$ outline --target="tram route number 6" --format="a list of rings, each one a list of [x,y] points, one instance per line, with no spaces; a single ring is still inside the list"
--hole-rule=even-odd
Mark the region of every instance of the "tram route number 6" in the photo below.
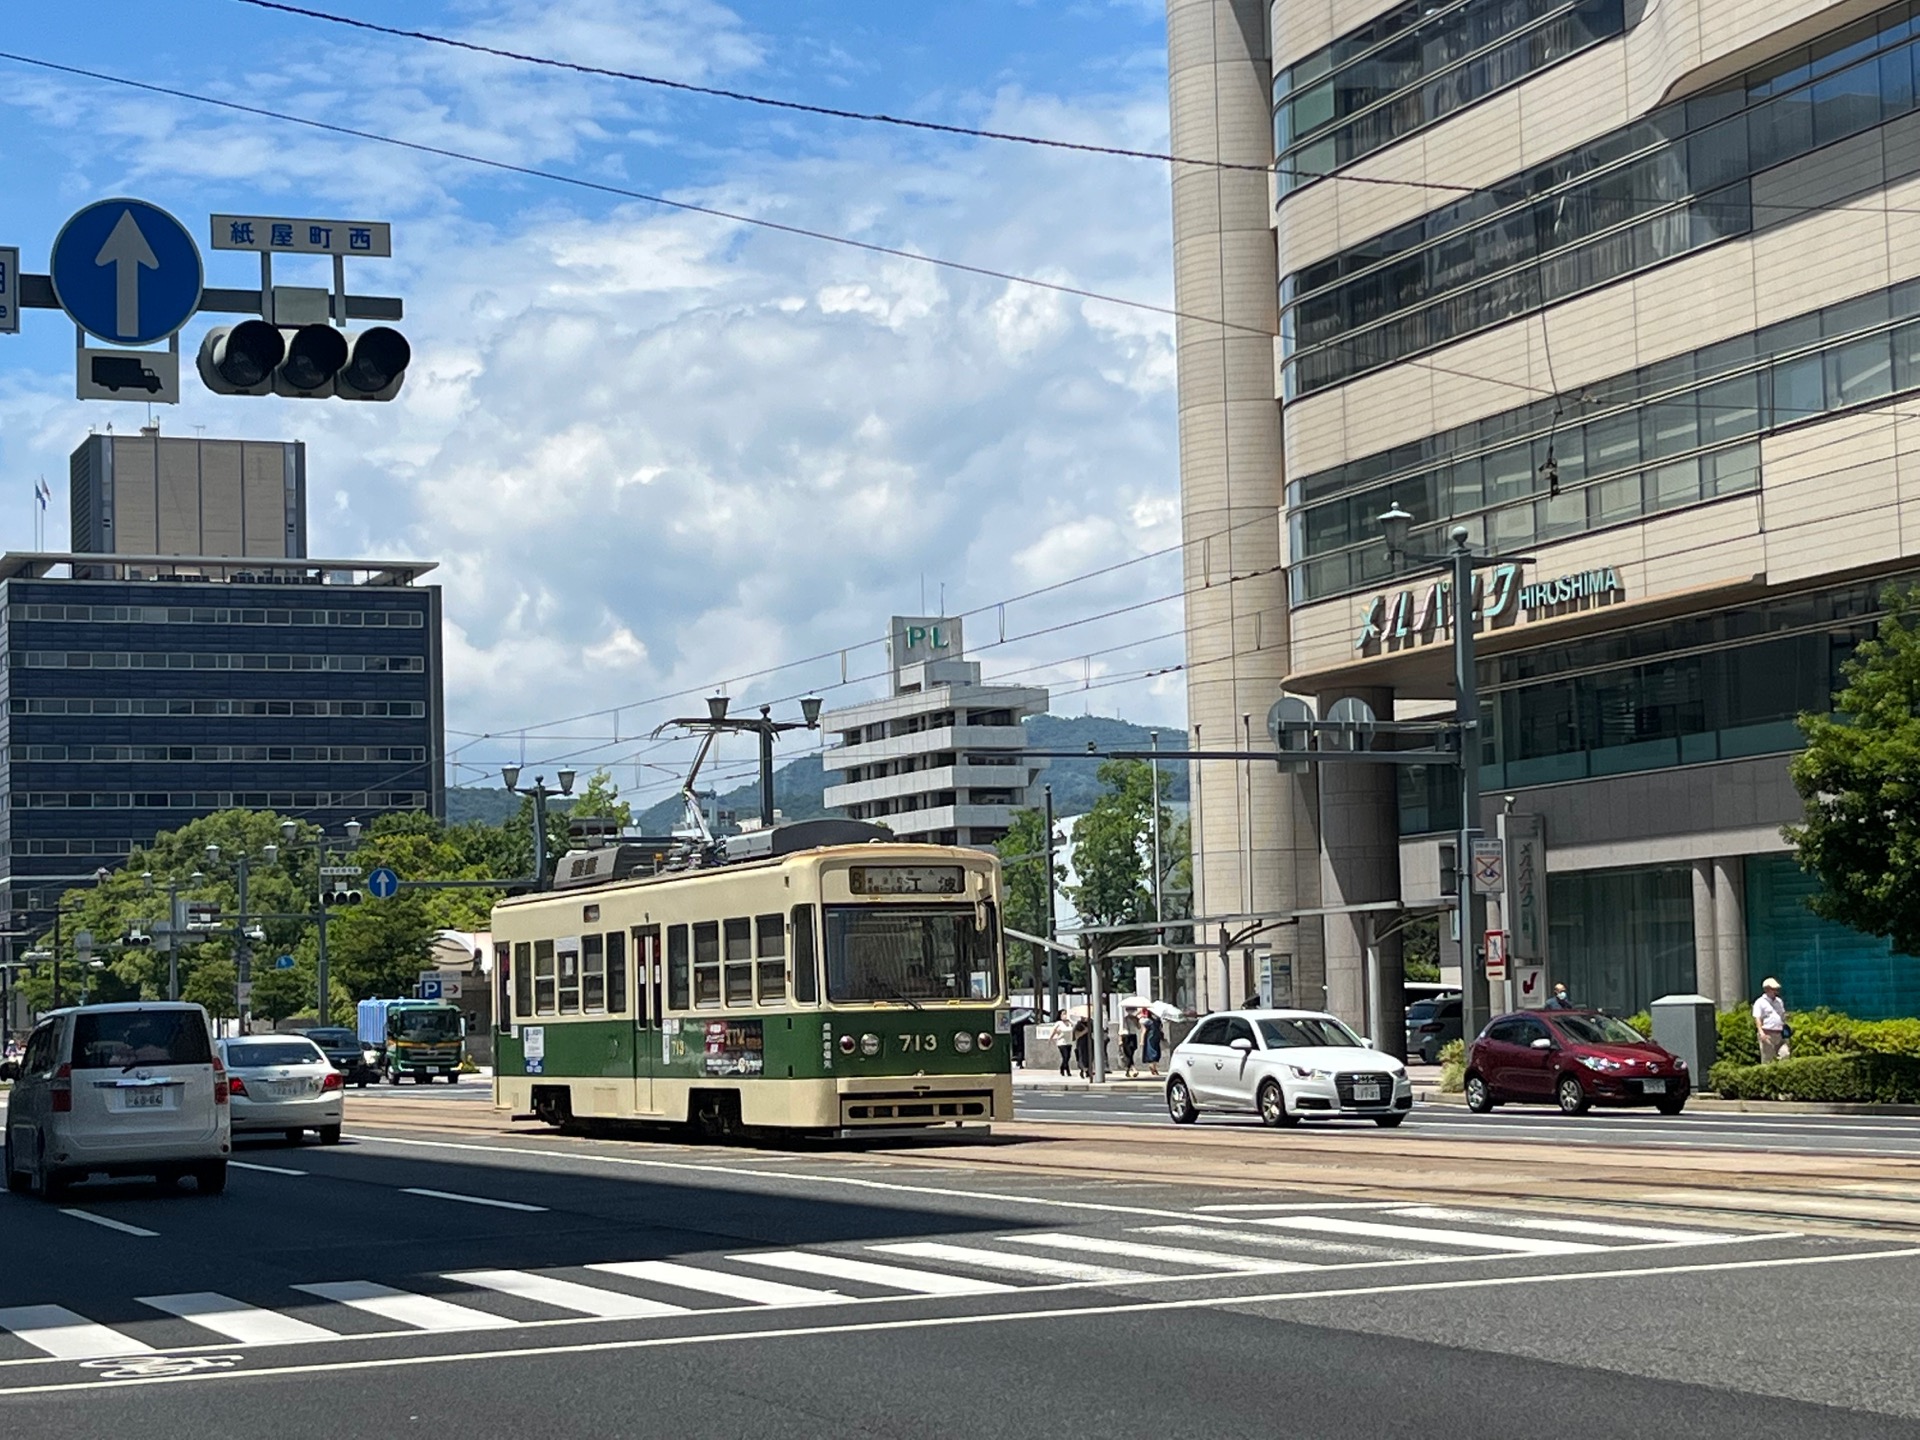
[[[938,1036],[934,1033],[905,1033],[898,1037],[903,1052],[930,1052],[938,1049]]]

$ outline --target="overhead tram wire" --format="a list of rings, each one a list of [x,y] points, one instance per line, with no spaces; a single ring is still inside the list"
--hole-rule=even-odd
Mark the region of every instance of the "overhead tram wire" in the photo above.
[[[1508,187],[1359,174],[1346,170],[1316,171],[1282,167],[1273,162],[1239,162],[1090,143],[849,109],[688,82],[499,47],[431,31],[390,26],[275,0],[236,0],[240,4],[346,28],[463,51],[522,64],[795,113],[950,136],[1201,169],[1272,174],[1308,181],[1331,180],[1339,183],[1430,191],[1454,195],[1489,193],[1506,200],[1540,198],[1536,192]],[[1798,206],[1768,203],[1771,210],[1857,210],[1863,213],[1882,213],[1880,207],[1828,203]],[[1633,196],[1629,199],[1664,204],[1670,197]],[[1352,163],[1377,159],[1380,151]]]
[[[1270,327],[1249,325],[979,265],[664,196],[536,166],[523,165],[335,123],[7,51],[0,51],[2,60],[283,123],[581,189],[943,269],[1088,300],[1271,338]]]

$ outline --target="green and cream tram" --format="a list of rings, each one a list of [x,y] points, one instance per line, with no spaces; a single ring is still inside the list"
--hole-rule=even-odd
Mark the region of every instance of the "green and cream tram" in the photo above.
[[[981,851],[901,842],[858,822],[826,820],[793,824],[733,840],[725,863],[653,873],[658,858],[625,845],[572,853],[560,862],[553,891],[507,899],[493,910],[498,1017],[495,1104],[558,1125],[590,1120],[697,1124],[712,1134],[744,1128],[831,1132],[992,1122],[1011,1118],[1011,1071],[997,857]]]

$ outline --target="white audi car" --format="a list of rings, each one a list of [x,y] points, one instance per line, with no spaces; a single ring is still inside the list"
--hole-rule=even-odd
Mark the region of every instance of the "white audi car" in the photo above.
[[[1253,1112],[1271,1126],[1288,1126],[1312,1118],[1369,1118],[1381,1127],[1399,1126],[1412,1107],[1412,1087],[1403,1064],[1373,1049],[1334,1016],[1320,1012],[1275,1009],[1218,1012],[1202,1019],[1172,1053],[1166,1087],[1167,1106],[1174,1123],[1192,1124],[1202,1112]]]

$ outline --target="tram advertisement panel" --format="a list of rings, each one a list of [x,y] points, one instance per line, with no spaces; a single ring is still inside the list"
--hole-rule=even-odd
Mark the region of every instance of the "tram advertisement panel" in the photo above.
[[[704,1073],[711,1076],[761,1075],[764,1071],[765,1044],[763,1019],[714,1019],[706,1022],[705,1033]]]

